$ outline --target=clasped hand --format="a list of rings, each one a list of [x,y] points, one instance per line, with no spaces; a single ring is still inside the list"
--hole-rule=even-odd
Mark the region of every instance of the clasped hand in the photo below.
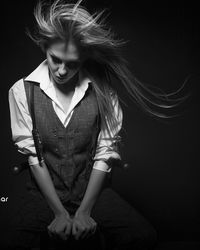
[[[74,216],[75,217],[70,217],[69,213],[66,210],[65,212],[59,215],[57,215],[48,227],[48,232],[51,237],[58,237],[62,239],[63,240],[67,240],[71,234],[76,240],[87,238],[93,234],[95,233],[97,224],[90,216],[89,214],[79,211],[78,210]]]

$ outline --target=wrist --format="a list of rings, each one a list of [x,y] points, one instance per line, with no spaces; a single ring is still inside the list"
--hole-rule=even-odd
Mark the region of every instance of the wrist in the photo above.
[[[55,217],[65,216],[69,217],[69,214],[65,208],[64,208],[60,210],[59,210],[54,213]]]
[[[81,207],[81,206],[77,209],[76,214],[76,215],[81,214],[85,214],[90,216],[91,212],[91,209],[85,207]]]

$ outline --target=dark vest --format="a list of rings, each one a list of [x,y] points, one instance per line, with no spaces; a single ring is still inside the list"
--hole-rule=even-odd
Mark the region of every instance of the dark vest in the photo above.
[[[99,123],[100,125],[98,106],[95,94],[91,84],[90,83],[83,99],[79,102],[75,108],[72,116],[66,128],[59,119],[54,110],[51,99],[42,91],[37,83],[35,83],[34,92],[34,102],[36,122],[43,147],[43,155],[53,182],[57,193],[62,202],[72,202],[76,204],[80,204],[86,189],[92,168],[93,164],[93,159],[96,149],[96,144],[100,128]],[[29,172],[31,177],[27,185],[28,188],[32,190],[39,190],[30,170]],[[28,81],[25,81],[25,88],[27,95],[28,93],[28,89],[30,85]]]

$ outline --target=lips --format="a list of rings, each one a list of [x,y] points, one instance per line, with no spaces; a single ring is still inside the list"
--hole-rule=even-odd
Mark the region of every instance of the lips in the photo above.
[[[59,77],[56,77],[56,81],[62,83],[66,81],[67,77],[61,77],[63,78]]]
[[[66,79],[64,78],[56,78],[60,81],[64,81]]]

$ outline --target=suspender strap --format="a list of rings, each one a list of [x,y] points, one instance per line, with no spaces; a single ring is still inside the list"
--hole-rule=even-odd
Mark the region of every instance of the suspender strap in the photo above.
[[[33,82],[29,82],[30,86],[29,87],[29,102],[30,106],[29,104],[31,119],[32,117],[33,130],[37,129],[36,128],[35,114],[34,99],[34,84]]]
[[[30,114],[32,121],[32,126],[33,126],[32,130],[32,134],[35,146],[37,156],[40,163],[45,159],[43,159],[42,150],[42,143],[40,139],[39,133],[37,129],[35,116],[34,99],[35,87],[34,89],[35,84],[29,80],[27,84],[25,80],[24,82],[24,87],[26,91],[27,100]]]

